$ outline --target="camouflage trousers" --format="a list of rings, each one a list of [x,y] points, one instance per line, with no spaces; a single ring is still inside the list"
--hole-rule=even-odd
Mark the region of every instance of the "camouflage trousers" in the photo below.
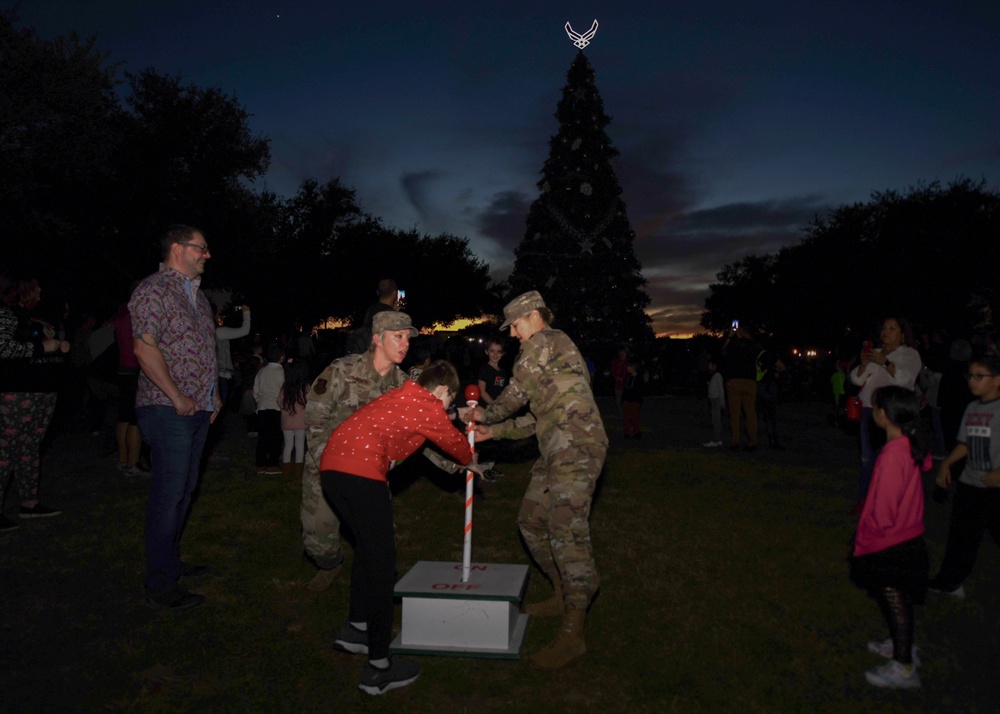
[[[300,512],[304,550],[320,569],[332,569],[343,560],[343,551],[340,539],[340,522],[322,493],[317,460],[313,454],[307,452],[302,477],[302,500]]]
[[[605,445],[589,444],[558,451],[554,454],[545,454],[534,464],[518,517],[519,528],[531,555],[543,572],[553,580],[562,579],[566,606],[582,609],[587,608],[600,583],[593,556],[589,525],[590,511],[595,484],[601,472],[607,449]]]

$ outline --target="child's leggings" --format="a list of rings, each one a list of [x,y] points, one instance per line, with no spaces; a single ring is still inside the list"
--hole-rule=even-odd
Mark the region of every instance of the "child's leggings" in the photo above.
[[[893,645],[894,659],[901,664],[912,664],[913,633],[914,629],[914,609],[912,596],[908,593],[889,586],[876,589],[875,597],[881,612],[888,626]]]
[[[292,460],[293,447],[295,454],[295,463],[300,463],[304,462],[304,444],[305,430],[283,430],[283,446],[282,463],[290,463]]]

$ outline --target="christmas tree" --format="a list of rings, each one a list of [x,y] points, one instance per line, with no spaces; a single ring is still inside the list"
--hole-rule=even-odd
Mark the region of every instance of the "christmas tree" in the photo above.
[[[509,298],[533,289],[540,292],[555,315],[557,325],[581,345],[631,345],[639,348],[653,338],[649,317],[643,311],[650,301],[633,246],[634,237],[613,162],[618,154],[604,130],[610,121],[595,83],[595,71],[581,50],[568,71],[568,80],[557,108],[558,133],[549,140],[550,152],[538,184],[540,194],[529,210],[525,236],[515,252],[515,264],[509,280]]]

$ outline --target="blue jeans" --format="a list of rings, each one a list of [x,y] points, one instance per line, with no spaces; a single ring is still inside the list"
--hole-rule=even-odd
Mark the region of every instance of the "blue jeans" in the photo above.
[[[176,585],[180,574],[179,544],[192,496],[198,482],[199,464],[210,424],[211,411],[200,411],[192,416],[179,416],[172,406],[144,406],[136,408],[139,427],[151,450],[152,474],[146,519],[145,542],[147,563],[144,583],[147,593],[154,596],[164,594]]]

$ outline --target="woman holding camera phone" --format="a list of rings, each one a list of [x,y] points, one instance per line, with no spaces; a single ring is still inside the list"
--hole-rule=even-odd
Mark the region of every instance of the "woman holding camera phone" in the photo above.
[[[850,373],[851,382],[860,388],[859,394],[862,404],[862,414],[859,429],[861,458],[858,499],[850,514],[859,515],[864,504],[877,451],[880,447],[879,429],[873,429],[872,412],[872,397],[876,389],[883,386],[894,385],[913,390],[922,365],[919,353],[908,345],[910,330],[909,322],[900,317],[890,316],[883,320],[880,334],[881,348],[873,349],[869,342],[863,346],[858,367]]]

